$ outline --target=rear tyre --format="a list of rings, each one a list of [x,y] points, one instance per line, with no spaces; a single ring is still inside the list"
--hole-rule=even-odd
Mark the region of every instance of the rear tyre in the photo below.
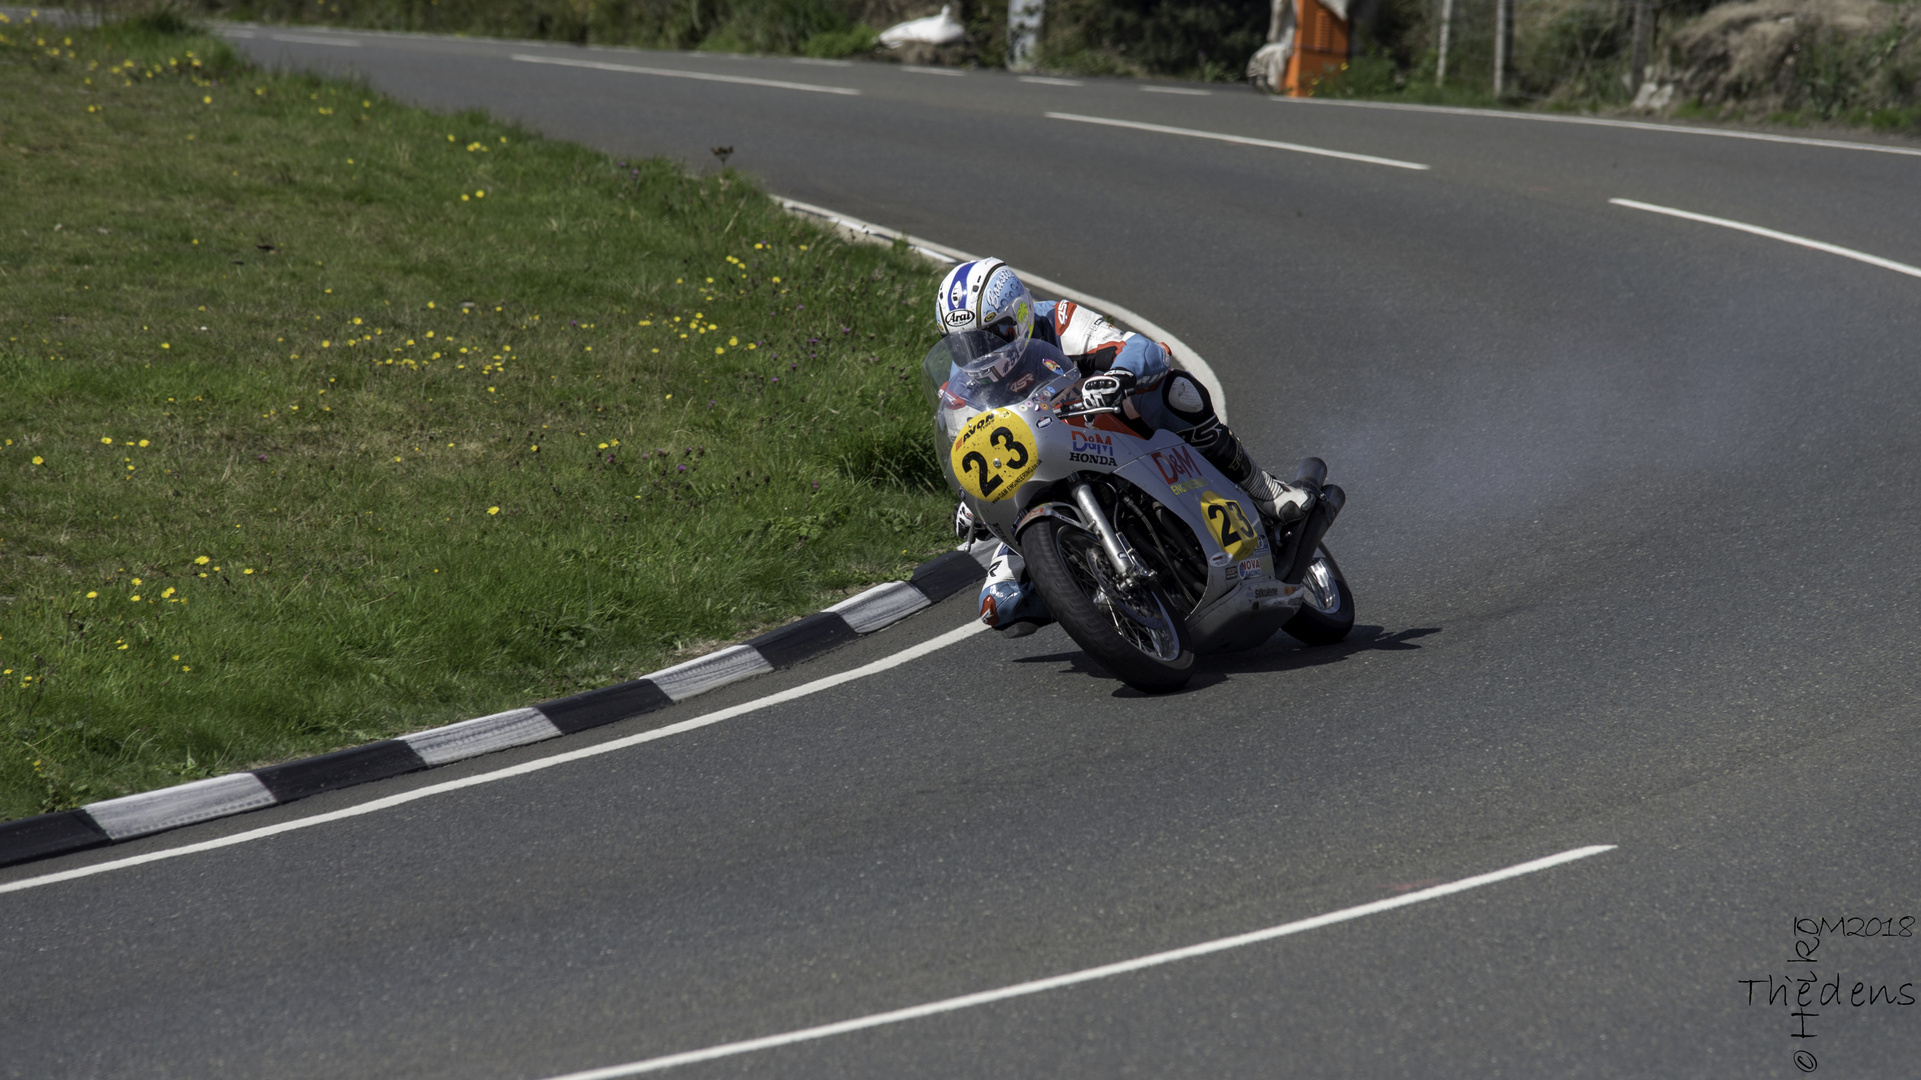
[[[1324,546],[1318,551],[1303,580],[1304,592],[1302,604],[1296,615],[1281,627],[1291,636],[1309,646],[1331,645],[1344,640],[1352,630],[1355,620],[1355,606],[1353,596],[1337,564]]]
[[[1184,687],[1194,672],[1195,657],[1190,634],[1179,609],[1160,588],[1145,582],[1123,589],[1097,536],[1050,518],[1041,518],[1021,534],[1021,547],[1029,572],[1052,613],[1073,640],[1103,668],[1129,686],[1147,693],[1165,693]]]

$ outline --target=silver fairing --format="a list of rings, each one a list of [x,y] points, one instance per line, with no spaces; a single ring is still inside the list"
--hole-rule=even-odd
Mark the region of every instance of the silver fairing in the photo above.
[[[940,454],[949,482],[983,522],[1002,540],[1013,544],[1017,529],[1031,514],[1048,513],[1078,523],[1079,511],[1063,496],[1058,483],[1076,474],[1115,474],[1175,514],[1192,532],[1208,558],[1208,582],[1200,601],[1186,616],[1197,650],[1218,651],[1251,647],[1269,639],[1300,607],[1303,588],[1277,581],[1271,546],[1245,493],[1171,431],[1156,431],[1143,438],[1109,417],[1061,418],[1049,403],[1059,389],[1045,388],[1035,397],[1006,409],[1020,416],[1031,430],[1039,463],[1033,474],[1000,499],[984,499],[966,491],[956,479],[952,454]],[[942,432],[951,440],[979,411],[962,408],[942,410]]]

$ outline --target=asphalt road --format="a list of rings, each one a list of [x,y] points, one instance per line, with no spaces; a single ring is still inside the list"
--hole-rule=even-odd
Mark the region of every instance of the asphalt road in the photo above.
[[[546,1077],[818,1025],[1041,978],[1330,912],[1590,844],[1614,851],[1486,887],[1137,973],[674,1070],[686,1076],[1747,1077],[1921,1076],[1921,1005],[1774,1002],[1738,979],[1921,983],[1921,938],[1822,935],[1797,964],[1795,919],[1921,916],[1916,645],[1921,633],[1921,278],[1789,243],[1611,204],[1620,197],[1748,223],[1921,266],[1921,156],[1602,126],[1278,102],[1233,87],[1176,95],[1113,79],[1055,86],[991,74],[264,28],[239,44],[263,61],[357,71],[383,91],[438,108],[480,107],[622,155],[665,154],[704,168],[715,144],[777,192],[1030,268],[1147,314],[1202,352],[1230,393],[1235,427],[1272,469],[1320,452],[1351,499],[1330,540],[1357,590],[1362,625],[1347,645],[1213,657],[1187,693],[1151,700],[1116,688],[1056,628],[1017,642],[979,633],[898,668],[670,738],[234,846],[0,894],[0,1075],[26,1077]],[[698,716],[875,660],[968,621],[964,596],[820,660],[599,732],[0,874],[1,884],[292,821]],[[1051,111],[1274,141],[1427,165],[1425,170],[1045,116]],[[514,54],[846,88],[850,95],[526,62]]]

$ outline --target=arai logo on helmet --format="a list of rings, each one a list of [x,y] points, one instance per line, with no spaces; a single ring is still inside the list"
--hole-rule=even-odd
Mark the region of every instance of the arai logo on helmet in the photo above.
[[[975,318],[972,312],[964,309],[947,312],[943,317],[943,324],[949,331],[964,329],[974,324]]]

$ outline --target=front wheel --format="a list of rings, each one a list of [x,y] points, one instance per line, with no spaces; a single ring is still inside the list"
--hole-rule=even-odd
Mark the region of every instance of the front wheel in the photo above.
[[[1021,546],[1028,570],[1052,613],[1075,642],[1109,672],[1131,687],[1149,693],[1169,692],[1183,687],[1193,675],[1195,654],[1184,618],[1159,587],[1142,581],[1131,586],[1122,585],[1096,536],[1050,518],[1041,518],[1023,533]]]
[[[1353,596],[1339,568],[1325,547],[1321,547],[1303,579],[1303,597],[1300,609],[1282,628],[1289,635],[1309,646],[1331,645],[1344,640],[1351,631],[1355,621],[1355,605]]]

